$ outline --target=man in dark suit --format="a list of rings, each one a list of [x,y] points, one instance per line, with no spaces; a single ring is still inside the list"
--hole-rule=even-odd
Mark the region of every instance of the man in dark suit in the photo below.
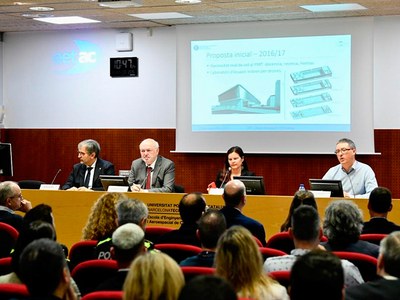
[[[242,210],[246,203],[246,190],[244,184],[239,180],[231,180],[225,185],[223,194],[223,198],[225,202],[225,206],[220,211],[224,214],[227,224],[227,228],[228,228],[234,225],[240,225],[246,228],[266,247],[266,236],[264,227],[261,223],[242,214]]]
[[[390,190],[384,187],[376,187],[371,193],[369,197],[368,208],[371,219],[364,223],[362,234],[373,233],[388,234],[394,231],[400,230],[400,226],[394,223],[387,220],[388,213],[392,210],[392,196]]]
[[[92,139],[88,139],[80,142],[78,145],[78,158],[80,159],[80,163],[74,165],[72,171],[62,189],[65,190],[103,190],[103,187],[99,175],[114,175],[115,173],[113,164],[105,160],[99,158],[100,146],[98,142]]]
[[[128,181],[132,191],[143,192],[174,192],[175,174],[175,166],[172,161],[159,155],[159,146],[158,142],[149,138],[142,141],[139,146],[141,157],[133,161],[132,163]]]
[[[389,300],[391,299],[396,300],[400,299],[400,232],[396,231],[391,233],[381,241],[377,267],[377,274],[383,278],[367,282],[357,286],[350,287],[346,289],[346,300],[355,300],[359,299],[366,300],[377,300],[382,299]]]

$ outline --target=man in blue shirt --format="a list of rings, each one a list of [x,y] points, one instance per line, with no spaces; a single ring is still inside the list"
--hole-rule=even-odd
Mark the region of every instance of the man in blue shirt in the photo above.
[[[374,171],[372,169],[369,165],[356,161],[355,157],[356,153],[356,147],[353,141],[344,137],[337,142],[335,153],[340,164],[337,165],[329,169],[327,173],[323,177],[323,179],[337,180],[341,180],[345,197],[356,198],[368,198],[372,190],[378,186]]]

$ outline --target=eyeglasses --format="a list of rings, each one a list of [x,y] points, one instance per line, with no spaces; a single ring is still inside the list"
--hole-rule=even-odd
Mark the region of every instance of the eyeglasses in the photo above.
[[[21,194],[17,195],[16,195],[10,198],[16,198],[23,199],[23,195]]]
[[[348,151],[352,149],[353,148],[344,148],[340,149],[335,150],[335,152],[333,152],[337,155],[338,154],[344,154],[348,152]]]

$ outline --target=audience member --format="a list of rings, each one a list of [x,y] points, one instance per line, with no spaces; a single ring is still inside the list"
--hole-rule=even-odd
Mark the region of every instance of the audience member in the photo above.
[[[380,248],[380,253],[378,259],[377,274],[383,278],[367,282],[363,284],[346,289],[346,300],[396,300],[400,299],[400,232],[398,231],[390,234],[381,241]]]
[[[264,227],[261,223],[244,215],[242,211],[246,203],[246,190],[244,185],[241,181],[237,180],[230,180],[225,186],[223,196],[224,201],[225,205],[221,210],[225,217],[227,224],[228,228],[234,225],[240,225],[246,228],[266,247],[266,235]]]
[[[216,276],[208,275],[200,275],[187,282],[181,291],[178,300],[183,300],[237,300],[238,298],[235,291],[233,287],[229,282],[222,278]]]
[[[264,271],[268,273],[274,271],[290,271],[297,258],[310,252],[311,250],[319,248],[319,244],[322,233],[320,225],[320,219],[318,213],[314,207],[307,205],[302,205],[295,210],[292,216],[291,228],[289,228],[289,233],[293,238],[295,246],[295,249],[291,251],[290,255],[271,257],[266,260],[264,264]],[[356,285],[364,282],[359,270],[354,264],[346,260],[342,260],[342,266],[344,270],[345,278],[345,285],[348,286]]]
[[[78,299],[78,297],[75,293],[71,283],[72,279],[69,272],[64,254],[60,245],[50,239],[43,238],[34,241],[27,246],[23,251],[21,255],[19,264],[20,268],[21,279],[27,286],[31,299]]]
[[[0,222],[6,223],[12,226],[19,231],[21,230],[23,220],[22,216],[15,213],[15,211],[20,211],[25,212],[29,211],[32,207],[31,202],[23,198],[20,188],[16,182],[10,181],[5,181],[0,183]]]
[[[216,275],[221,277],[229,281],[235,289],[239,297],[259,299],[288,299],[286,289],[263,272],[262,263],[262,255],[251,233],[245,228],[241,226],[232,226],[223,233],[218,242],[215,260],[216,270]]]
[[[223,188],[225,184],[229,181],[234,179],[234,176],[255,176],[254,172],[249,171],[247,163],[244,158],[244,153],[241,147],[237,146],[232,146],[234,147],[229,148],[226,154],[224,165],[224,167],[217,175],[215,182],[216,188]]]
[[[353,141],[344,137],[337,142],[335,153],[338,159],[339,164],[329,169],[322,179],[328,179],[341,180],[343,187],[345,197],[368,198],[373,189],[378,186],[375,174],[371,167],[356,160],[356,147]]]
[[[387,220],[388,214],[392,209],[392,196],[390,190],[384,187],[376,187],[371,193],[369,197],[368,206],[370,220],[364,223],[362,234],[371,233],[389,234],[391,232],[400,230],[400,226],[394,223]]]
[[[72,170],[66,182],[62,187],[63,190],[104,190],[100,179],[100,175],[115,175],[114,166],[111,162],[104,160],[99,157],[100,151],[100,146],[98,142],[91,139],[81,141],[78,145],[78,157],[80,162],[74,165]]]
[[[112,258],[116,260],[118,265],[118,273],[112,277],[106,280],[98,286],[96,290],[118,290],[122,291],[123,287],[123,284],[128,273],[129,267],[132,261],[139,255],[145,253],[144,240],[144,232],[142,228],[135,224],[131,223],[127,223],[118,227],[112,235],[112,245],[110,250]]]
[[[191,193],[183,196],[179,204],[179,211],[182,222],[180,228],[167,233],[161,236],[155,241],[152,242],[159,243],[171,243],[188,244],[197,246],[201,245],[196,233],[198,226],[198,222],[200,218],[206,209],[206,201],[201,193]]]
[[[145,233],[145,229],[148,216],[148,209],[145,203],[140,200],[136,199],[120,199],[116,205],[117,217],[117,225],[120,226],[129,223],[133,223],[141,227]],[[112,238],[110,237],[98,242],[96,249],[96,257],[99,259],[111,259],[111,255],[110,248],[112,244]],[[152,242],[145,240],[145,246],[147,250],[153,250],[154,246]]]
[[[159,146],[158,142],[149,138],[142,141],[139,146],[141,157],[133,161],[132,163],[128,181],[132,191],[151,192],[174,192],[175,174],[175,166],[172,161],[159,155]]]
[[[197,234],[201,243],[202,251],[201,253],[195,256],[189,257],[179,263],[182,266],[192,266],[213,267],[216,248],[219,239],[226,229],[226,223],[224,215],[219,211],[214,209],[210,209],[202,215],[199,221],[199,227],[197,231]]]
[[[285,221],[281,226],[280,231],[284,232],[288,231],[291,226],[291,221],[293,213],[295,209],[302,205],[309,205],[313,207],[317,210],[318,210],[316,201],[315,200],[313,193],[309,191],[297,191],[294,196],[292,200],[288,215]]]
[[[328,238],[328,242],[323,242],[320,244],[330,251],[340,251],[357,252],[373,256],[377,258],[379,253],[379,246],[366,241],[359,240],[360,235],[363,227],[363,219],[361,211],[353,201],[349,200],[336,200],[329,204],[325,211],[325,218],[323,224],[324,235]]]
[[[124,294],[123,297],[124,300],[138,299],[145,300],[177,300],[181,290],[185,283],[185,280],[182,272],[179,266],[172,258],[165,254],[160,252],[156,252],[154,253],[147,253],[136,258],[131,265],[123,287]]]
[[[115,206],[120,199],[128,199],[123,193],[110,192],[102,195],[96,201],[93,205],[86,224],[83,230],[82,240],[96,240],[100,241],[111,237],[112,234],[117,227],[117,214]]]
[[[341,260],[335,255],[329,252],[317,249],[315,249],[308,253],[299,257],[294,264],[291,270],[290,283],[289,291],[291,300],[318,300],[322,299],[327,300],[344,300],[344,275]]]

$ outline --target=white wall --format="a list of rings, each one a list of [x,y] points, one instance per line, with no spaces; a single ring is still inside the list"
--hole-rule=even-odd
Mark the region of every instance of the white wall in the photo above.
[[[175,27],[154,29],[152,35],[145,29],[137,29],[131,30],[134,36],[134,52],[120,52],[115,51],[115,36],[118,30],[11,33],[5,34],[4,41],[0,46],[0,71],[3,63],[3,79],[0,83],[2,90],[0,97],[6,108],[5,127],[10,128],[176,128],[176,92],[177,88],[176,75],[177,56]],[[400,109],[399,73],[400,63],[398,56],[400,52],[400,16],[374,18],[374,85],[374,128],[400,128],[400,119],[397,114]],[[56,53],[66,53],[79,50],[74,43],[75,39],[89,42],[98,52],[96,65],[81,74],[64,74],[71,65],[61,66],[55,64],[52,58]],[[109,57],[134,56],[139,57],[139,78],[109,78]]]

